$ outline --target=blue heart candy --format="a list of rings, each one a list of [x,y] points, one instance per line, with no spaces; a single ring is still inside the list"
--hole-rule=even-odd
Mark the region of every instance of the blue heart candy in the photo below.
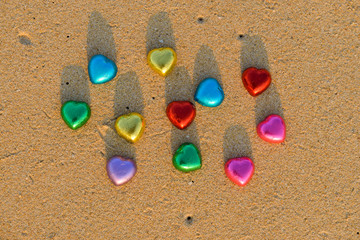
[[[224,99],[224,93],[222,88],[217,80],[213,78],[206,78],[199,84],[195,93],[195,98],[194,96],[195,101],[196,101],[202,105],[208,107],[216,107],[220,105]]]
[[[103,55],[94,55],[90,60],[88,65],[88,69],[90,80],[93,84],[102,84],[107,82],[111,80],[116,76],[117,72],[117,67],[115,63],[114,62]]]

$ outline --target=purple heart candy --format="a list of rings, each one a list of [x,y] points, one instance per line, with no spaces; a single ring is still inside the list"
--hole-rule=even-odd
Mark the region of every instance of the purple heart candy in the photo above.
[[[113,183],[117,186],[124,184],[131,180],[135,174],[137,169],[134,161],[120,156],[114,156],[108,160],[107,165],[107,172],[109,177]]]

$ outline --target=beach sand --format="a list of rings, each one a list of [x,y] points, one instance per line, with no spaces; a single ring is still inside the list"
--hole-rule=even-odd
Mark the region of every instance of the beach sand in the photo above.
[[[1,80],[0,97],[0,239],[360,239],[360,161],[359,157],[360,61],[360,6],[358,1],[158,1],[64,1],[15,0],[1,2],[0,33]],[[197,84],[206,77],[213,77],[219,80],[225,92],[225,101],[218,108],[207,108],[196,103],[197,115],[191,126],[183,132],[172,126],[165,113],[166,105],[173,100],[192,100]],[[140,141],[131,145],[117,135],[114,128],[115,117],[131,112],[139,112],[146,118],[146,129]],[[136,176],[128,184],[117,187],[110,182],[105,169],[107,159],[116,154],[135,159],[138,169]],[[118,67],[118,76],[106,84],[94,85],[88,80],[87,66],[89,58],[95,54],[103,54],[115,61]],[[178,172],[172,165],[172,155],[183,142],[191,142],[199,147],[203,161],[202,169],[189,173]],[[279,114],[284,118],[287,128],[287,136],[284,144],[270,144],[257,137],[256,124],[270,114]],[[252,179],[244,188],[231,182],[224,173],[224,165],[227,158],[247,156],[253,159],[256,169]],[[86,125],[75,131],[66,126],[60,115],[61,104],[68,100],[87,101],[93,113]],[[164,46],[175,48],[178,58],[175,69],[165,79],[150,69],[146,59],[148,50]],[[241,71],[251,66],[268,69],[272,76],[271,87],[255,99],[246,91],[241,80]]]

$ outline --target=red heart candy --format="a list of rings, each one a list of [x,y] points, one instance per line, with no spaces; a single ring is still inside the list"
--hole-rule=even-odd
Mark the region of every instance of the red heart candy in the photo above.
[[[173,124],[175,126],[180,129],[184,129],[190,125],[194,119],[196,115],[196,110],[194,106],[191,102],[185,101],[174,101],[169,104],[166,110],[167,115],[169,119]]]
[[[269,72],[265,69],[258,69],[254,67],[250,67],[243,72],[242,76],[242,80],[244,85],[247,90],[252,96],[256,96],[260,94],[266,90],[270,84],[271,82],[271,76]]]

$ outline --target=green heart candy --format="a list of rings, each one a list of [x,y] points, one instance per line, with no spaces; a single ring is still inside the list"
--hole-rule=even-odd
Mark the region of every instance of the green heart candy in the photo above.
[[[83,102],[71,101],[67,101],[69,102],[64,103],[61,109],[61,115],[66,124],[72,129],[74,130],[79,128],[85,124],[88,120],[90,118],[91,112],[90,108],[87,103]]]
[[[184,143],[178,148],[173,157],[173,164],[175,168],[179,170],[184,172],[188,172],[196,170],[201,168],[202,165],[201,160],[201,156],[199,151],[195,145],[191,143]]]

